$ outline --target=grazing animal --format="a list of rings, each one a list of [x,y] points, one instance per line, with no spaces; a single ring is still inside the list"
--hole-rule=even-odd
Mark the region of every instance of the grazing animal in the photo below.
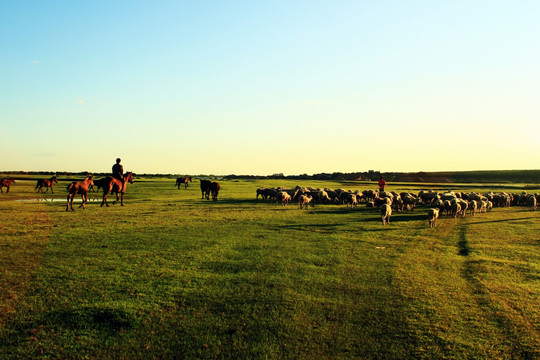
[[[66,210],[67,212],[70,208],[73,212],[73,200],[76,194],[81,193],[82,203],[79,207],[85,208],[85,204],[87,201],[87,196],[90,185],[93,185],[93,175],[88,175],[83,181],[77,182],[73,182],[67,186],[68,195],[67,196],[67,201]]]
[[[4,193],[3,192],[2,188],[5,187],[7,188],[6,193],[9,193],[10,188],[11,184],[16,182],[14,178],[12,177],[8,179],[4,179],[0,180],[0,192]]]
[[[56,175],[55,175],[48,179],[41,179],[37,180],[37,183],[35,189],[39,192],[43,193],[43,187],[47,188],[46,189],[45,193],[47,193],[50,187],[51,193],[55,193],[53,191],[53,183],[58,183],[58,181]]]
[[[530,195],[528,199],[528,204],[531,209],[531,210],[535,211],[537,208],[537,200],[535,196],[534,195]]]
[[[429,227],[436,227],[436,223],[439,216],[439,211],[441,211],[437,208],[432,208],[428,210],[428,217]]]
[[[312,205],[313,207],[312,199],[313,199],[311,196],[307,195],[300,195],[299,197],[298,204],[300,209],[307,208],[308,204],[310,204],[311,203]]]
[[[379,208],[381,211],[382,224],[385,225],[390,223],[390,218],[392,214],[392,209],[390,205],[386,204],[382,204]]]
[[[477,202],[476,200],[473,200],[469,201],[469,203],[468,208],[470,212],[471,217],[472,216],[475,216],[477,208]]]
[[[103,197],[101,207],[105,204],[108,208],[107,195],[110,193],[116,193],[116,199],[113,203],[113,205],[120,201],[123,207],[123,199],[128,183],[133,183],[134,181],[133,172],[128,172],[123,175],[123,181],[122,181],[111,176],[109,176],[104,179],[99,179],[103,189]]]
[[[202,195],[201,199],[207,198],[205,199],[209,200],[210,192],[210,186],[212,182],[209,180],[207,180],[201,179],[200,182],[201,195]]]
[[[187,183],[192,181],[192,177],[178,177],[176,181],[176,185],[180,190],[180,186],[183,185],[184,185],[184,189],[187,189],[188,185],[189,184]]]
[[[457,201],[453,201],[452,203],[451,201],[451,213],[454,218],[458,218],[457,217],[461,212],[461,205]]]
[[[100,178],[102,179],[95,180],[93,181],[94,185],[90,187],[90,190],[93,190],[95,186],[96,188],[97,186],[97,191],[98,191],[106,186],[108,186],[109,180],[106,178]]]
[[[277,195],[277,202],[281,202],[282,207],[283,206],[287,206],[289,201],[291,201],[292,197],[285,191],[279,191]]]
[[[210,191],[212,196],[212,200],[214,201],[218,201],[218,196],[220,189],[220,184],[216,182],[211,182],[210,187]]]
[[[272,188],[261,188],[257,189],[257,195],[256,197],[257,201],[260,195],[263,200],[266,200],[270,198],[276,198],[277,192],[278,192],[276,189]]]

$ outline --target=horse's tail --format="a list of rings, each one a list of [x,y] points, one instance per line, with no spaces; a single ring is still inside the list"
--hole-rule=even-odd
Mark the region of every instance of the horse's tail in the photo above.
[[[74,183],[70,183],[67,187],[67,191],[70,191],[71,189],[74,185]]]

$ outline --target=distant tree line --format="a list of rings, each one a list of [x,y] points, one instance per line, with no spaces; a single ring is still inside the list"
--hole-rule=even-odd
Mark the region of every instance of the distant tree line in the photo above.
[[[511,183],[540,184],[540,170],[510,170],[476,171],[434,172],[417,172],[413,173],[395,172],[383,172],[372,170],[362,172],[355,172],[347,173],[341,172],[292,175],[285,175],[282,173],[277,173],[270,175],[239,175],[233,174],[227,175],[201,174],[197,175],[191,174],[184,174],[134,173],[138,177],[143,177],[147,178],[156,177],[166,177],[173,178],[188,175],[198,178],[246,179],[276,179],[309,180],[350,181],[377,181],[380,176],[384,176],[387,181],[394,182],[415,182],[438,183]],[[7,176],[5,175],[24,177],[25,176],[49,176],[52,174],[59,176],[65,176],[84,177],[92,173],[95,177],[102,177],[109,176],[111,173],[98,173],[86,171],[78,172],[52,171],[6,171],[0,172],[0,176]]]

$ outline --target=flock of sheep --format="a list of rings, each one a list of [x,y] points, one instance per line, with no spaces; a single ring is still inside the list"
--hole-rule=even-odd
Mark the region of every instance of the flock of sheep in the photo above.
[[[297,186],[291,189],[279,188],[257,188],[256,193],[256,199],[260,197],[264,200],[275,200],[277,204],[281,203],[282,206],[287,206],[289,202],[297,202],[300,209],[316,204],[341,204],[356,208],[359,203],[365,203],[367,207],[375,208],[380,210],[383,225],[389,224],[393,211],[413,211],[416,205],[422,205],[428,207],[428,222],[430,227],[435,227],[438,217],[444,215],[456,217],[465,217],[467,211],[472,217],[478,212],[488,212],[494,207],[527,206],[535,211],[540,200],[540,194],[516,193],[498,193],[488,192],[483,194],[472,192],[455,192],[421,191],[417,194],[406,192],[399,193],[373,190],[355,191],[339,189],[302,187]]]

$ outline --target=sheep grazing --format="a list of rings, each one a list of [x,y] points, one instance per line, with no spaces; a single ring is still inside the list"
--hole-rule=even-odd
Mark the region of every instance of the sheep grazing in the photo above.
[[[313,203],[311,202],[313,198],[311,196],[307,195],[300,195],[298,200],[298,204],[300,209],[307,208],[308,204],[312,203],[311,204],[313,207]]]
[[[400,195],[404,204],[404,209],[406,209],[408,211],[413,211],[415,206],[418,201],[418,200],[414,195],[406,193],[405,193],[400,194]]]
[[[342,202],[342,203],[347,205],[347,208],[350,204],[352,209],[352,207],[357,207],[357,199],[356,194],[348,192],[342,192],[340,195],[340,199]]]
[[[469,204],[468,209],[470,210],[470,214],[471,216],[475,216],[477,208],[477,204],[476,200],[472,200],[468,202],[470,203]]]
[[[451,204],[451,213],[454,218],[457,218],[458,214],[462,213],[461,212],[461,205],[456,201],[452,201]]]
[[[280,191],[277,195],[277,202],[281,202],[282,207],[283,206],[287,206],[289,202],[293,198],[288,193],[284,191]]]
[[[477,208],[480,213],[485,213],[487,210],[487,200],[486,200],[481,199],[477,201]]]
[[[382,224],[385,225],[390,223],[390,218],[392,214],[392,209],[390,205],[386,204],[382,204],[379,208],[381,211]]]
[[[429,227],[436,227],[436,223],[439,216],[439,209],[437,208],[432,208],[428,210],[428,217]]]
[[[468,207],[468,203],[467,201],[462,199],[458,199],[458,203],[460,204],[461,208],[461,209],[460,213],[462,217],[465,217],[465,214]]]
[[[528,204],[531,209],[531,210],[535,211],[537,208],[537,200],[535,196],[534,195],[530,195],[528,199]]]
[[[319,190],[318,193],[319,200],[321,203],[328,202],[332,202],[332,200],[329,195],[325,190]]]

